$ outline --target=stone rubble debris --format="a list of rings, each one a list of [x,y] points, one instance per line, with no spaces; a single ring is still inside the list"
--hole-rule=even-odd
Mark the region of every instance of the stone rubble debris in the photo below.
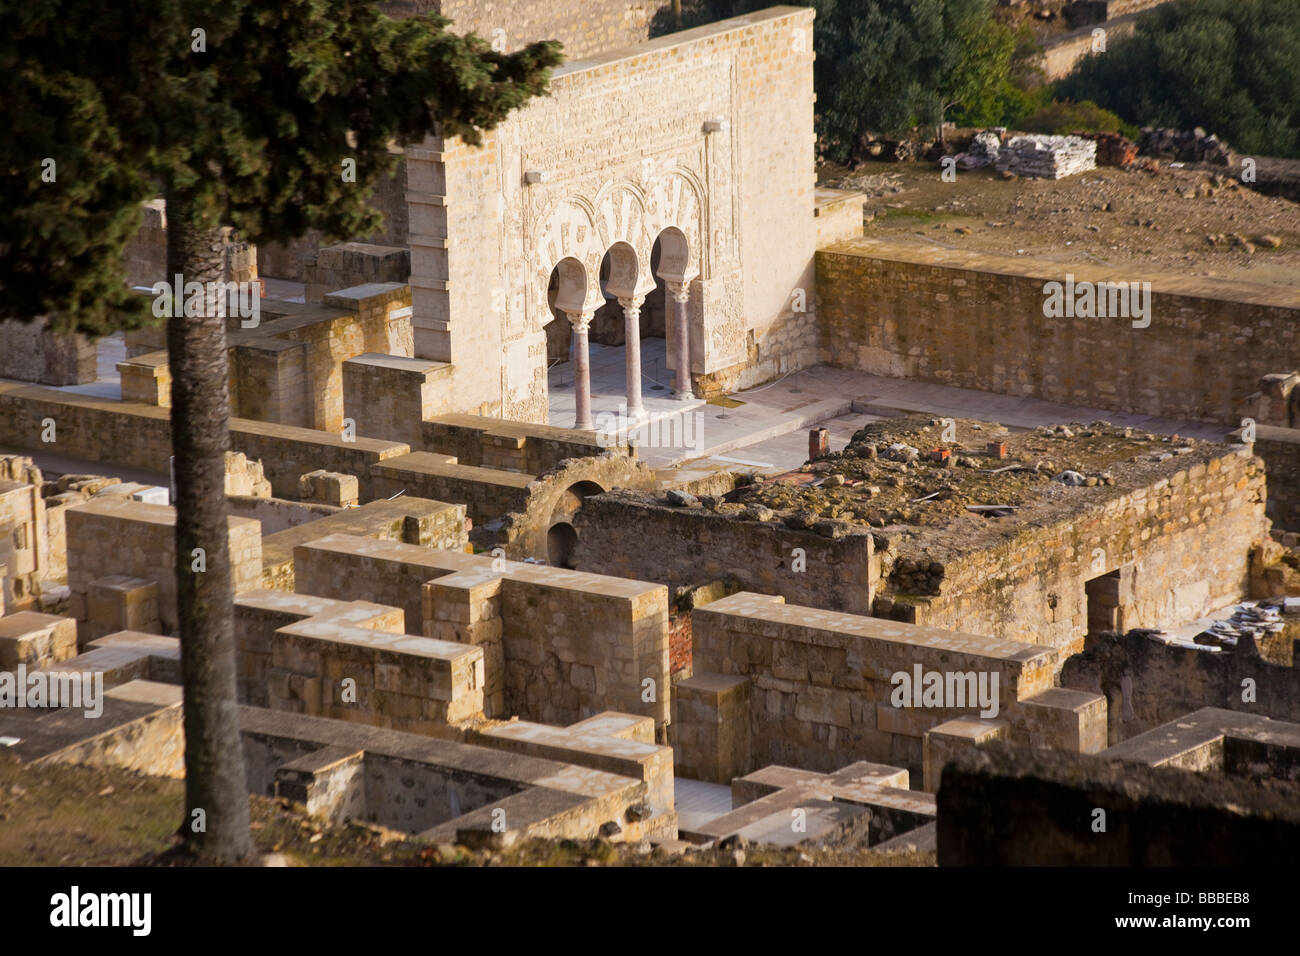
[[[1234,608],[1229,619],[1214,622],[1194,639],[1196,643],[1236,647],[1243,636],[1247,635],[1257,639],[1267,634],[1278,633],[1285,629],[1279,606],[1244,602]]]
[[[1058,179],[1096,168],[1097,143],[1077,136],[1024,135],[1013,138],[1000,149],[995,165],[999,171],[1025,177]]]

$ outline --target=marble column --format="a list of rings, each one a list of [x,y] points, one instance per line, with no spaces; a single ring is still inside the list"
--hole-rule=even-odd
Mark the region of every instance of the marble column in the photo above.
[[[690,400],[694,399],[691,383],[688,305],[690,297],[690,282],[667,282],[667,289],[673,301],[673,306],[675,329],[675,351],[676,379],[672,398],[679,400]]]
[[[594,426],[591,411],[591,392],[588,335],[589,327],[593,317],[593,312],[565,312],[573,330],[573,355],[575,384],[576,416],[574,428],[581,430],[592,430]]]
[[[625,337],[627,414],[628,420],[636,420],[645,416],[642,397],[640,334],[640,310],[645,296],[637,296],[629,298],[618,298],[619,304],[624,309],[625,327]]]

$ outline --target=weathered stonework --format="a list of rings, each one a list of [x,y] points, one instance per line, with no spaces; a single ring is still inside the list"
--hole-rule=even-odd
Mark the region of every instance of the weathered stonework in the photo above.
[[[1239,400],[1254,391],[1262,374],[1300,365],[1300,304],[1291,290],[1180,276],[1114,276],[1084,262],[1076,266],[939,249],[928,246],[861,239],[818,250],[816,258],[821,359],[826,363],[876,374],[1145,415],[1234,423]],[[1048,318],[1044,316],[1045,282],[1064,282],[1067,272],[1089,282],[1150,280],[1150,326],[1134,328],[1132,318]]]
[[[529,102],[488,135],[481,149],[435,138],[408,152],[415,356],[454,365],[456,410],[538,422],[547,419],[546,324],[556,320],[551,306],[577,314],[597,311],[605,302],[599,277],[603,256],[611,249],[614,262],[606,290],[631,297],[659,294],[650,256],[657,238],[663,247],[656,277],[668,282],[688,282],[692,373],[732,383],[754,383],[813,360],[816,338],[811,316],[792,313],[794,289],[812,290],[812,11],[780,7],[566,64],[555,71],[548,97]],[[482,355],[503,356],[500,367],[479,365]],[[548,282],[558,266],[559,279],[553,302],[548,295]],[[668,355],[674,355],[675,332],[668,322]],[[611,140],[611,120],[625,132]]]

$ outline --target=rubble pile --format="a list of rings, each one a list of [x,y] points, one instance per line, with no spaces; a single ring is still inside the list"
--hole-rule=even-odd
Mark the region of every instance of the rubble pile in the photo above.
[[[1194,639],[1197,644],[1235,648],[1243,635],[1258,639],[1266,635],[1281,632],[1285,627],[1281,614],[1281,608],[1275,605],[1251,602],[1246,602],[1235,607],[1229,619],[1214,622]]]
[[[966,151],[959,154],[955,157],[957,167],[964,170],[990,166],[996,163],[1000,152],[1002,141],[1002,130],[985,130],[975,135]]]
[[[1118,133],[1101,132],[1079,134],[1095,142],[1097,146],[1096,159],[1097,166],[1106,166],[1125,167],[1137,161],[1139,151],[1138,144]]]
[[[1184,162],[1201,162],[1219,165],[1234,165],[1234,156],[1229,146],[1199,127],[1192,130],[1178,130],[1170,128],[1155,128],[1147,127],[1142,129],[1138,142],[1138,150],[1142,155],[1171,159]]]
[[[996,167],[999,171],[1027,177],[1057,179],[1096,168],[1097,144],[1091,140],[1076,136],[1023,135],[1014,137],[999,150]]]

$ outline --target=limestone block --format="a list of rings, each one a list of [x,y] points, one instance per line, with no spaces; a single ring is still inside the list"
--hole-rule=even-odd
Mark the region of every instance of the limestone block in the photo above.
[[[49,666],[76,656],[77,650],[76,622],[73,618],[23,611],[0,618],[0,671],[14,671],[20,663],[30,669]]]
[[[317,469],[301,476],[299,480],[299,499],[342,507],[349,507],[357,505],[359,501],[359,483],[356,476]]]
[[[112,575],[90,582],[86,598],[86,634],[90,640],[119,631],[128,630],[156,633],[162,629],[159,613],[159,590],[156,582],[123,575]]]
[[[983,745],[991,741],[1007,739],[1010,729],[1010,723],[1002,718],[987,719],[974,717],[963,717],[945,722],[926,731],[923,741],[924,790],[929,793],[937,793],[943,766],[957,753]]]
[[[749,732],[751,685],[747,678],[710,673],[699,673],[673,685],[673,718],[674,749],[677,772],[682,776],[728,785],[733,778],[747,772],[750,759],[750,736]]]

